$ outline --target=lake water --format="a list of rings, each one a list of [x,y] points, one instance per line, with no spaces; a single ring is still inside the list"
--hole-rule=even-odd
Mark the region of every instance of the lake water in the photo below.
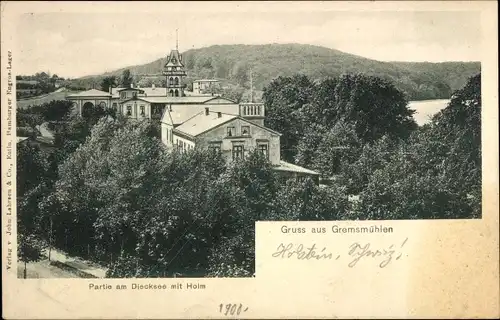
[[[421,126],[429,122],[433,115],[434,115],[447,106],[450,100],[448,99],[442,99],[438,100],[433,100],[415,101],[411,101],[408,103],[408,107],[416,111],[413,116],[418,125]]]

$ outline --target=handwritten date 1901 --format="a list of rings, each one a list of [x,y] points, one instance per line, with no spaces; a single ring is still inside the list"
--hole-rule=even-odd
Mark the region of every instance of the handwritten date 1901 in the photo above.
[[[394,260],[399,260],[403,254],[401,250],[402,250],[408,239],[407,237],[399,246],[392,244],[390,246],[383,248],[373,248],[372,243],[361,244],[358,242],[351,244],[347,253],[349,257],[348,267],[354,268],[362,258],[380,261],[378,265],[381,269],[385,267]],[[281,243],[271,257],[286,259],[295,258],[299,260],[339,260],[341,254],[335,255],[326,248],[318,249],[314,243],[310,246],[305,246],[302,244],[295,244],[291,243],[285,244]]]

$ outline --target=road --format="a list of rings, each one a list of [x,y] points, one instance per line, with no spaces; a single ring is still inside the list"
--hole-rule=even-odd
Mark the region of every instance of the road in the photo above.
[[[48,129],[48,123],[46,122],[44,123],[42,123],[39,128],[41,136],[46,138],[49,139],[53,139],[54,137],[53,133]]]
[[[42,260],[42,261],[30,263],[27,264],[27,279],[50,278],[79,278],[76,274],[70,272],[59,268],[55,266],[50,265],[48,260]],[[17,272],[18,278],[23,278],[24,268],[24,263],[20,262],[18,264],[18,268]]]
[[[96,265],[95,264],[84,260],[77,257],[69,257],[63,252],[52,248],[51,253],[51,260],[55,260],[86,273],[87,273],[99,278],[105,278],[106,274],[106,269]]]

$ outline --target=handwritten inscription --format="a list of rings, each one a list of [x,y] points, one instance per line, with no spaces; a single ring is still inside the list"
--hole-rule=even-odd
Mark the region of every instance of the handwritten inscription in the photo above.
[[[348,259],[348,267],[353,268],[362,260],[373,260],[377,261],[380,268],[384,268],[395,260],[399,260],[404,254],[403,249],[409,238],[407,238],[399,244],[392,244],[386,247],[375,248],[371,243],[366,243],[362,244],[358,242],[352,243],[348,248],[347,253],[334,253],[326,247],[320,249],[314,244],[308,246],[301,244],[296,244],[290,243],[286,244],[280,243],[275,252],[271,253],[273,258],[307,260],[339,260],[344,254]]]
[[[326,248],[321,249],[319,253],[317,252],[317,248],[315,244],[309,247],[304,247],[304,245],[300,244],[296,246],[294,244],[290,243],[285,246],[282,242],[278,247],[276,252],[272,255],[273,257],[292,258],[294,257],[300,260],[305,260],[314,259],[318,260],[325,259],[332,259],[332,253],[328,253]]]
[[[240,303],[238,304],[231,304],[233,303],[227,304],[222,304],[222,302],[219,306],[219,313],[220,313],[226,316],[231,315],[231,316],[235,315],[239,315],[243,313],[248,311],[249,308]]]

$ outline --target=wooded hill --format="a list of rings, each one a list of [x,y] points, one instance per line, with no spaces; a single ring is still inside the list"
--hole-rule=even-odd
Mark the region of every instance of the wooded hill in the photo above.
[[[300,44],[269,44],[265,45],[218,45],[197,49],[192,49],[183,53],[189,77],[187,81],[188,85],[192,80],[202,78],[216,78],[222,80],[226,84],[236,85],[242,87],[249,87],[249,69],[253,70],[253,82],[256,90],[261,90],[269,84],[271,80],[279,76],[291,76],[295,74],[304,74],[311,79],[320,80],[329,77],[335,77],[347,73],[363,73],[369,75],[374,75],[394,82],[397,88],[405,92],[409,100],[419,100],[443,98],[449,98],[452,92],[464,86],[468,78],[480,72],[480,62],[445,62],[441,63],[383,62],[369,59],[359,56],[319,46]],[[137,82],[149,79],[154,82],[161,80],[160,73],[166,61],[167,50],[164,57],[147,64],[127,67],[99,75],[83,77],[73,80],[75,85],[89,88],[93,85],[98,86],[103,77],[113,75],[120,77],[124,69],[130,69]],[[157,74],[158,78],[147,76]]]

